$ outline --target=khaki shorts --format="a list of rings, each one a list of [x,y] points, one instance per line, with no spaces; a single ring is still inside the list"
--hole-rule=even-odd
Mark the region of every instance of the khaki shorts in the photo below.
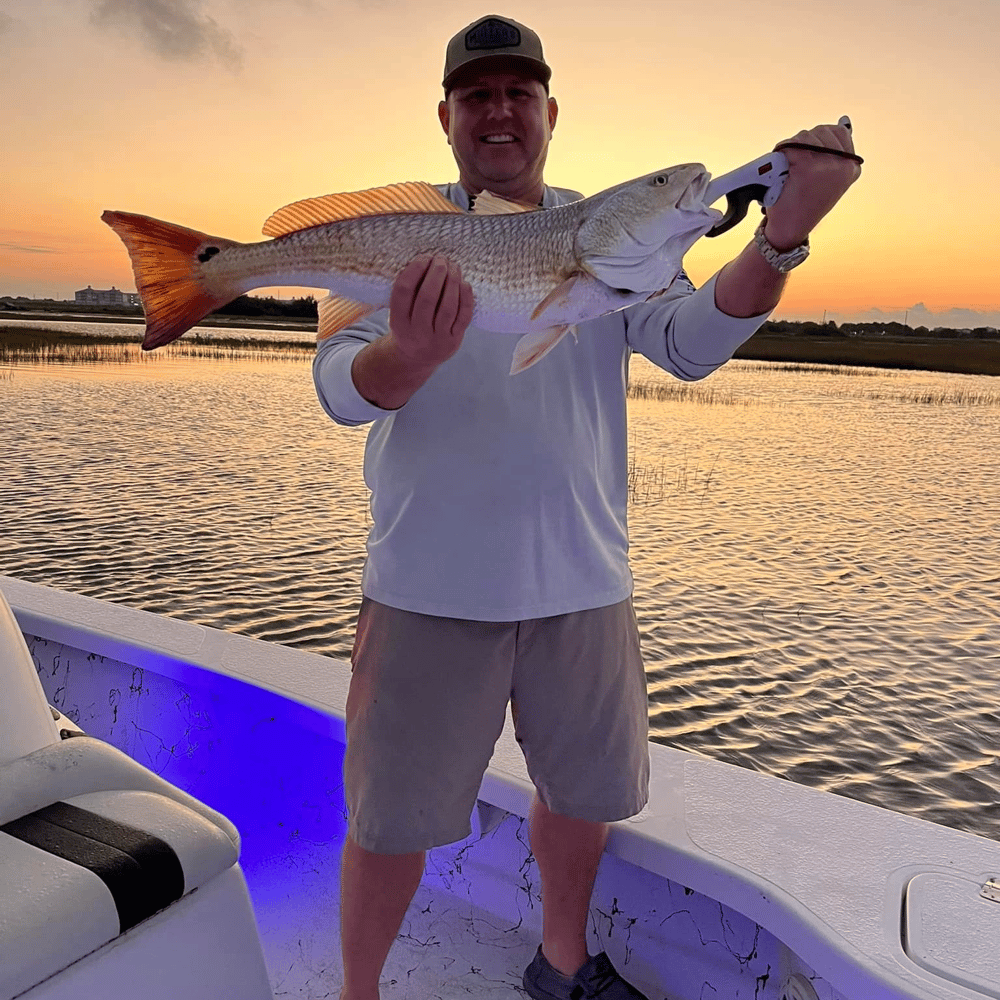
[[[648,801],[649,774],[647,689],[632,598],[607,607],[518,622],[480,622],[420,614],[389,607],[363,597],[351,659],[352,673],[346,709],[345,796],[349,811],[349,835],[365,850],[385,854],[410,853],[462,840],[471,834],[470,819],[485,770],[504,727],[507,700],[511,701],[516,737],[541,801],[555,814],[609,823],[637,814]]]

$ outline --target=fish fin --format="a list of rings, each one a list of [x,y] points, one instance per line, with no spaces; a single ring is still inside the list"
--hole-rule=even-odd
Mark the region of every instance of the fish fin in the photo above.
[[[214,254],[200,258],[204,251],[219,252],[244,245],[142,215],[108,210],[102,214],[102,219],[123,241],[131,259],[136,285],[146,318],[146,329],[141,349],[149,351],[174,341],[208,314],[238,297],[242,290],[235,286],[223,287],[216,281],[211,289],[205,286],[203,266]]]
[[[472,210],[473,214],[488,215],[510,214],[523,212],[540,210],[540,206],[504,198],[484,189],[480,194],[475,196],[475,202]]]
[[[554,305],[565,304],[571,292],[577,281],[581,276],[581,272],[574,272],[567,278],[553,289],[549,294],[538,303],[531,316],[532,321],[536,319],[549,308]]]
[[[520,338],[516,344],[510,372],[511,376],[517,374],[530,367],[552,350],[567,332],[572,332],[576,340],[576,325],[564,324],[535,333],[527,334]]]
[[[317,303],[318,319],[317,342],[321,341],[329,337],[358,319],[375,311],[377,307],[351,299],[335,295],[331,293]]]
[[[449,200],[432,185],[425,182],[406,182],[356,192],[331,194],[301,200],[287,205],[273,213],[264,224],[262,231],[264,235],[274,237],[333,222],[356,217],[397,213],[455,213],[464,214],[463,210]]]

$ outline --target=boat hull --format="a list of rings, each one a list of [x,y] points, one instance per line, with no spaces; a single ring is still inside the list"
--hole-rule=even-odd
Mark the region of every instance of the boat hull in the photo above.
[[[785,1000],[954,1000],[1000,996],[1000,983],[974,982],[979,966],[966,960],[964,985],[926,967],[899,936],[900,916],[912,878],[923,872],[1000,873],[1000,845],[651,743],[651,798],[641,815],[613,825],[591,902],[587,949],[607,953],[623,976],[652,998],[692,1000],[706,996]],[[339,939],[340,858],[347,826],[342,777],[348,663],[0,578],[23,630],[48,701],[92,736],[108,741],[148,769],[230,819],[242,835],[240,865],[245,875],[274,992],[286,996],[335,995],[342,981]],[[428,850],[426,872],[386,964],[381,987],[383,998],[466,995],[497,999],[514,995],[541,939],[542,899],[526,821],[533,791],[515,741],[509,715],[464,841]]]

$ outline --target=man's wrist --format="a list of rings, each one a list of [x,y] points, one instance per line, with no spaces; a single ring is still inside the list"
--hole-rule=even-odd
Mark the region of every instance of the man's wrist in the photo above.
[[[766,220],[763,229],[763,234],[769,243],[779,252],[787,252],[801,245],[807,241],[809,234],[789,234],[775,227],[771,220]]]
[[[386,336],[380,339],[380,346],[390,358],[393,365],[413,378],[426,380],[439,367],[439,363],[425,364],[416,363],[400,349],[399,343],[390,329]]]
[[[401,408],[430,377],[438,367],[420,368],[412,366],[405,357],[401,355],[394,340],[387,334],[370,343],[355,355],[351,368],[351,377],[357,392],[368,402],[382,409],[392,410]]]

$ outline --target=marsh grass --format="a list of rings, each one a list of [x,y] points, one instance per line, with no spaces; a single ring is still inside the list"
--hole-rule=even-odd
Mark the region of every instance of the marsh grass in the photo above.
[[[740,365],[741,370],[806,372],[855,377],[892,377],[901,374],[900,370],[874,368],[848,365],[783,362],[760,362],[742,361]]]
[[[648,400],[693,403],[708,405],[741,406],[751,406],[765,404],[774,405],[774,401],[737,393],[679,381],[664,384],[638,381],[629,383],[627,391],[628,399]]]
[[[629,504],[639,506],[661,502],[667,496],[696,493],[700,494],[700,501],[704,501],[711,487],[719,454],[715,455],[707,469],[702,468],[700,461],[692,462],[685,451],[681,465],[668,469],[664,462],[656,466],[638,465],[633,448],[628,455],[627,475]]]
[[[963,388],[955,388],[946,390],[906,391],[877,390],[857,394],[863,399],[881,402],[913,403],[931,406],[1000,407],[1000,388],[996,391],[975,391]]]
[[[869,401],[909,403],[936,406],[1000,406],[1000,386],[995,390],[972,389],[959,385],[946,389],[923,390],[912,388],[894,388],[891,381],[911,375],[907,370],[882,369],[839,365],[806,364],[771,362],[743,362],[740,369],[744,371],[784,371],[818,373],[857,378],[878,378],[881,384],[878,388],[858,385],[852,393],[852,397]]]
[[[140,351],[141,334],[88,334],[0,324],[0,364],[114,364],[156,363],[165,358],[193,358],[227,361],[282,361],[301,362],[313,358],[316,346],[308,340],[290,341],[253,337],[190,333],[166,347],[152,352]],[[875,402],[912,403],[930,406],[1000,407],[1000,385],[995,391],[960,387],[933,390],[897,389],[884,383],[904,373],[891,370],[845,365],[775,362],[742,362],[743,370],[792,371],[880,379],[880,386],[858,386],[855,397]],[[680,381],[661,383],[639,381],[628,384],[627,394],[630,399],[702,404],[709,406],[781,406],[780,400]]]
[[[8,326],[0,326],[0,363],[16,362],[38,364],[54,363],[113,364],[155,363],[165,358],[192,357],[219,360],[279,360],[300,361],[314,355],[313,344],[235,336],[203,336],[196,333],[154,352],[143,352],[140,348],[141,337],[121,335],[94,335]]]

